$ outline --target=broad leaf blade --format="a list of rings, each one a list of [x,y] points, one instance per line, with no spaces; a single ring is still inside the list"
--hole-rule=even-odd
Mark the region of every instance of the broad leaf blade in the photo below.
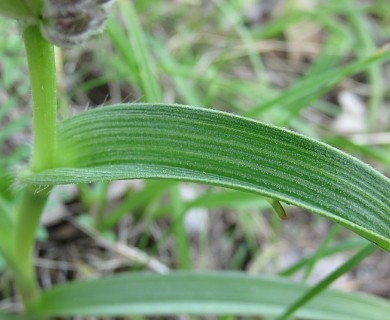
[[[105,180],[145,178],[160,178],[199,182],[254,192],[305,208],[336,221],[390,251],[390,197],[390,185],[389,180],[365,164],[339,150],[289,131],[271,126],[249,119],[218,111],[175,105],[132,104],[115,106],[88,111],[61,123],[58,129],[57,168],[33,174],[28,172],[21,173],[21,180],[29,184],[50,185],[89,182]]]
[[[205,314],[224,315],[229,314],[274,316],[282,313],[286,305],[290,304],[308,289],[307,284],[298,283],[285,279],[260,277],[237,273],[202,274],[194,273],[176,273],[164,276],[160,275],[143,273],[133,273],[114,277],[84,282],[66,284],[50,289],[42,294],[40,300],[29,308],[29,314],[43,316],[96,315],[100,316],[109,315],[151,315],[174,314]],[[298,317],[303,319],[384,320],[390,312],[390,304],[386,301],[381,299],[363,295],[333,291],[328,290],[324,292],[297,312]]]

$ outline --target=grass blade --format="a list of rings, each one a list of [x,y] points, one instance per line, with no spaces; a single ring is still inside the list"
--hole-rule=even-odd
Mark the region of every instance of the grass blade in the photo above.
[[[309,290],[304,294],[283,313],[277,320],[286,320],[298,310],[306,304],[315,297],[337,279],[344,274],[349,271],[357,265],[363,260],[374,252],[376,248],[371,244],[367,245],[329,275],[326,277],[315,286]]]
[[[130,36],[130,42],[132,50],[125,47],[119,48],[122,52],[126,60],[134,61],[130,57],[133,56],[138,68],[138,73],[143,90],[145,94],[145,100],[150,102],[161,101],[161,96],[162,96],[158,82],[155,74],[153,62],[148,52],[145,36],[140,23],[133,3],[126,0],[120,0],[118,3],[119,8],[123,17],[124,25]]]
[[[385,87],[382,79],[381,70],[381,66],[377,65],[371,65],[367,70],[368,81],[370,88],[369,98],[368,105],[369,103],[368,118],[368,129],[373,130],[379,119],[378,117],[380,109],[384,96],[384,91]],[[376,49],[375,41],[372,36],[369,24],[366,22],[362,13],[351,10],[349,17],[353,26],[356,30],[358,38],[358,45],[360,56],[363,56],[368,54]],[[353,7],[352,2],[349,6]]]
[[[357,238],[350,240],[345,240],[329,248],[326,248],[322,253],[321,259],[323,258],[343,252],[355,249],[360,249],[367,244],[367,241],[361,238]],[[290,276],[304,268],[306,268],[317,261],[318,256],[316,252],[313,254],[303,258],[289,267],[277,273],[280,276]]]
[[[322,256],[323,258],[324,253],[328,247],[330,242],[333,241],[340,229],[340,225],[334,224],[329,231],[324,240],[316,251],[313,257],[313,258],[308,264],[305,271],[303,278],[306,282],[319,259],[320,260]]]
[[[319,74],[312,74],[303,78],[295,84],[288,90],[284,93],[272,99],[253,107],[247,114],[249,116],[254,117],[276,106],[284,106],[289,113],[289,115],[281,122],[288,123],[293,116],[319,97],[327,92],[341,81],[349,76],[365,70],[373,64],[385,61],[390,59],[390,52],[386,47],[375,52],[371,55],[365,58],[360,59],[345,66],[325,71]]]

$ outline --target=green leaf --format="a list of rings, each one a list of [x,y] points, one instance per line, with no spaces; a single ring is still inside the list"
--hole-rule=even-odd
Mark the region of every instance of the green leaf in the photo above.
[[[275,316],[281,314],[286,306],[294,302],[296,298],[305,293],[309,289],[306,284],[294,282],[288,279],[260,277],[237,273],[211,273],[207,274],[193,273],[175,273],[163,276],[155,274],[141,273],[133,273],[124,275],[101,279],[61,285],[42,293],[41,298],[28,308],[29,314],[43,317],[44,316],[96,315],[100,316],[109,315],[126,315],[201,314],[227,315],[225,314]],[[364,295],[327,290],[296,312],[298,317],[304,319],[382,320],[387,318],[390,311],[390,303],[384,300]]]
[[[257,193],[305,208],[340,223],[360,235],[376,243],[385,250],[390,250],[390,198],[390,185],[389,180],[362,162],[336,149],[298,134],[249,119],[218,111],[177,105],[131,104],[97,109],[86,112],[65,121],[59,125],[55,168],[37,173],[21,172],[20,179],[25,183],[43,186],[119,179],[160,178],[199,182]]]

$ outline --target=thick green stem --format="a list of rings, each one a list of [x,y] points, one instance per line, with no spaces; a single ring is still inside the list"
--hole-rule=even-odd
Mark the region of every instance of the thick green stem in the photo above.
[[[33,147],[33,152],[31,166],[31,170],[36,171],[52,168],[54,163],[55,146],[56,138],[56,111],[57,113],[56,94],[55,59],[53,46],[43,38],[37,26],[32,26],[25,29],[23,36],[27,55],[31,86],[32,98],[33,120],[33,134],[34,138]]]
[[[48,191],[37,193],[26,187],[21,205],[18,212],[17,221],[18,225],[16,230],[15,249],[14,257],[16,264],[15,277],[19,291],[25,304],[37,298],[38,290],[35,274],[33,258],[33,251],[36,231],[39,225],[41,215],[46,203],[48,195]]]
[[[23,35],[28,62],[32,99],[33,123],[33,134],[34,140],[31,170],[37,172],[53,167],[55,153],[56,131],[56,90],[55,69],[54,48],[41,35],[38,26],[30,26],[24,30]],[[38,290],[33,260],[33,251],[36,232],[49,192],[38,192],[26,186],[21,204],[18,211],[13,259],[14,263],[15,277],[18,290],[25,305],[37,298]]]

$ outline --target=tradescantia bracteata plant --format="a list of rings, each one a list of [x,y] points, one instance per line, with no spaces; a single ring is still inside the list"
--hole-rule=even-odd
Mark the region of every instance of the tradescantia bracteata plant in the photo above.
[[[330,146],[295,133],[247,118],[219,111],[189,106],[157,103],[147,104],[124,104],[89,110],[61,122],[57,121],[55,64],[52,44],[65,47],[80,44],[102,31],[111,2],[102,0],[0,0],[0,14],[18,20],[25,45],[31,85],[33,120],[33,148],[29,165],[18,172],[17,181],[22,186],[23,197],[16,213],[6,211],[0,208],[0,251],[13,273],[17,289],[24,305],[24,316],[30,319],[69,315],[149,315],[178,313],[201,314],[229,314],[278,316],[309,290],[306,285],[285,280],[264,278],[232,273],[205,274],[175,273],[165,276],[142,273],[136,273],[87,282],[71,283],[43,292],[39,290],[34,269],[33,250],[35,235],[41,215],[52,187],[62,184],[73,184],[128,179],[153,178],[197,182],[256,193],[269,199],[280,216],[284,213],[279,201],[302,207],[336,222],[372,242],[354,258],[356,263],[372,252],[375,246],[390,252],[390,183],[388,179],[364,163]],[[323,296],[330,308],[314,301],[297,312],[302,319],[379,319],[390,312],[390,306],[380,299],[326,291]],[[340,301],[349,305],[348,309],[340,307]],[[377,55],[390,56],[384,50]],[[7,320],[10,315],[0,315]]]

